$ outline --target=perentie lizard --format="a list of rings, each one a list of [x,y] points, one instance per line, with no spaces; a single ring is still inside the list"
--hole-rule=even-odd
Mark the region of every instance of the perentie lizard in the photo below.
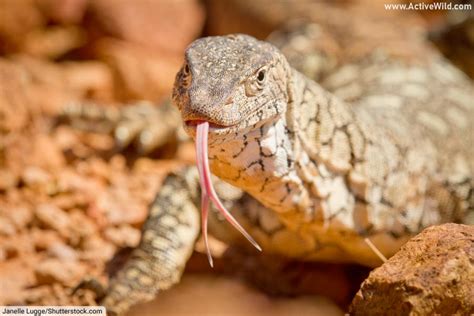
[[[474,95],[471,82],[462,73],[436,54],[427,54],[422,62],[414,63],[388,58],[379,52],[370,53],[359,61],[342,66],[325,78],[323,88],[291,67],[282,53],[272,45],[245,35],[199,38],[186,50],[184,66],[178,72],[172,98],[181,113],[186,132],[196,138],[196,127],[204,122],[209,123],[208,142],[209,162],[217,192],[224,204],[266,252],[307,260],[342,262],[350,261],[372,266],[380,265],[380,260],[363,240],[368,237],[385,256],[390,256],[411,236],[427,226],[448,221],[473,222],[474,195],[473,191],[474,149]],[[179,279],[199,232],[199,207],[200,195],[198,173],[194,166],[167,178],[151,207],[140,245],[133,253],[132,258],[112,281],[102,302],[111,312],[122,313],[135,303],[151,299],[157,291],[167,289]],[[210,229],[215,236],[231,243],[242,243],[242,237],[211,212]]]

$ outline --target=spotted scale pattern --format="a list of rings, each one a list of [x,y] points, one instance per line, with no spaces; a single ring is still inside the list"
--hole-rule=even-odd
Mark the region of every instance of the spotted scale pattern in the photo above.
[[[284,56],[277,52],[268,63],[266,84],[257,95],[246,95],[244,87],[253,80],[249,74],[250,60],[242,73],[232,69],[236,84],[223,86],[219,95],[231,96],[232,109],[246,108],[242,120],[228,127],[222,118],[229,110],[222,106],[213,118],[211,111],[202,116],[199,102],[195,116],[225,126],[209,134],[209,156],[212,172],[221,179],[246,192],[248,199],[256,199],[259,205],[270,210],[265,216],[281,223],[280,231],[268,232],[258,222],[250,221],[259,243],[269,245],[266,250],[294,257],[294,249],[302,249],[297,257],[310,260],[353,261],[368,265],[379,265],[380,261],[363,239],[369,237],[386,256],[390,256],[412,235],[427,226],[446,221],[465,221],[472,212],[472,143],[472,125],[462,121],[472,122],[472,88],[468,79],[436,54],[421,63],[394,60],[379,52],[366,55],[360,60],[346,64],[327,76],[318,84],[289,67]],[[202,90],[217,91],[219,83],[197,79],[203,72],[194,73],[191,66],[194,83],[174,96],[174,100],[182,110],[184,121],[194,109],[192,98],[195,83]],[[193,58],[204,43],[198,41],[187,52],[187,64],[199,64]],[[258,41],[237,35],[229,39],[229,46],[240,45],[238,41],[250,41],[253,48],[258,47]],[[211,39],[204,41],[216,55],[219,46],[214,47]],[[215,42],[222,46],[227,37],[218,37]],[[268,50],[267,44],[261,44],[262,55]],[[255,63],[255,72],[263,66]],[[229,52],[222,50],[224,60]],[[180,87],[179,75],[175,86]],[[193,136],[192,128],[188,128],[188,133]]]
[[[381,262],[364,240],[367,236],[385,256],[389,257],[414,234],[426,226],[448,221],[474,222],[473,143],[474,98],[472,84],[465,76],[427,47],[423,60],[397,60],[379,50],[325,72],[318,84],[291,67],[285,57],[273,47],[247,36],[234,35],[229,37],[209,38],[197,42],[188,49],[185,63],[177,76],[173,98],[181,112],[185,129],[192,138],[195,134],[191,120],[206,120],[212,123],[209,138],[209,158],[217,193],[236,218],[262,247],[265,253],[275,253],[303,260],[319,260],[337,262],[356,262],[377,267]],[[167,240],[155,235],[164,227],[172,227],[154,218],[160,218],[152,208],[146,229],[150,229],[149,239],[144,237],[135,257],[113,283],[104,301],[113,306],[129,292],[127,304],[149,298],[156,288],[147,287],[137,279],[144,274],[156,280],[164,280],[163,288],[170,286],[179,278],[181,265],[187,260],[186,252],[174,252],[174,244],[190,251],[193,242],[184,231]],[[196,197],[199,191],[196,168],[189,168],[177,177],[171,176],[171,185],[165,184],[155,203],[157,208],[175,215],[187,208],[189,216],[197,219]],[[215,212],[211,212],[210,231],[217,237],[231,244],[248,246],[242,237]],[[173,264],[162,269],[155,269],[161,260],[167,263],[166,251],[180,254],[170,259]],[[241,59],[242,47],[251,47],[250,56]],[[265,82],[257,82],[258,72],[265,68]],[[245,64],[237,66],[220,60],[238,60]],[[175,192],[182,194],[180,200],[171,198]],[[160,251],[155,251],[147,243],[158,245]],[[265,58],[256,58],[253,53]]]
[[[185,265],[193,250],[195,241],[199,233],[199,216],[195,205],[197,197],[197,181],[196,174],[184,172],[177,175],[172,175],[167,178],[162,189],[151,205],[149,215],[142,229],[142,236],[139,246],[133,250],[130,258],[125,265],[111,281],[107,290],[106,296],[101,300],[100,304],[106,307],[108,314],[119,315],[124,313],[133,305],[151,300],[160,291],[166,290],[179,281],[183,272]],[[190,202],[183,205],[183,201]]]

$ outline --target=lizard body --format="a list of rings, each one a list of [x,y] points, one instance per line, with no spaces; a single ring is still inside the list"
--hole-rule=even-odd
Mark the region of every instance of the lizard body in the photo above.
[[[374,50],[324,73],[316,83],[290,66],[283,54],[274,46],[244,35],[198,39],[187,49],[184,66],[177,75],[173,98],[180,111],[188,134],[195,138],[196,122],[210,121],[209,160],[217,192],[225,205],[266,251],[304,260],[343,262],[352,261],[375,267],[382,263],[363,240],[367,237],[387,256],[391,256],[409,238],[426,226],[449,221],[473,223],[474,117],[474,96],[471,81],[428,47],[417,58],[399,59]],[[140,245],[125,268],[113,280],[102,303],[112,312],[122,313],[132,305],[149,299],[158,291],[167,289],[178,281],[198,233],[199,184],[196,167],[189,167],[168,178],[152,205]],[[241,236],[211,211],[210,230],[215,236],[230,243],[245,245]],[[174,220],[182,213],[188,218],[184,226]]]
[[[208,121],[214,125],[210,132],[209,157],[212,172],[221,179],[243,190],[272,212],[285,229],[275,234],[260,230],[262,247],[288,255],[296,253],[302,259],[353,261],[369,265],[378,265],[378,259],[362,239],[368,235],[375,240],[375,244],[389,256],[412,234],[427,226],[447,221],[461,221],[471,212],[472,178],[472,91],[464,75],[440,58],[434,58],[423,67],[388,61],[376,56],[370,62],[346,65],[326,80],[326,84],[338,86],[333,95],[289,66],[284,56],[268,44],[243,35],[200,39],[190,46],[186,54],[185,70],[178,74],[174,99],[180,110],[188,133],[195,137],[193,121]],[[264,70],[266,79],[259,84],[258,75]],[[355,84],[349,97],[345,96],[351,84]],[[358,77],[346,78],[350,71]],[[357,85],[368,87],[357,92]],[[340,99],[351,99],[351,105]],[[440,96],[439,89],[444,89],[446,93]]]

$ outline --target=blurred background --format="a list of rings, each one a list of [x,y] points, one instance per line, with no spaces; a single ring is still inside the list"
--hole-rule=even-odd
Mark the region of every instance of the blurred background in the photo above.
[[[144,100],[159,106],[169,98],[175,75],[181,64],[185,47],[197,37],[233,33],[246,33],[262,39],[294,20],[309,21],[327,26],[337,20],[347,21],[346,30],[357,29],[379,46],[388,45],[401,54],[408,49],[402,41],[391,41],[390,34],[363,25],[360,15],[367,21],[383,21],[394,32],[407,32],[431,40],[437,49],[473,78],[474,74],[474,25],[471,11],[386,11],[383,3],[409,3],[405,1],[340,0],[336,1],[281,0],[0,0],[0,304],[35,305],[93,304],[92,293],[72,297],[69,290],[88,274],[107,282],[107,272],[117,268],[129,249],[137,245],[148,205],[159,189],[162,179],[171,171],[194,160],[193,146],[188,142],[174,143],[139,157],[131,149],[117,151],[113,134],[80,130],[67,124],[58,124],[58,119],[67,104],[93,103],[103,107],[122,107]],[[230,264],[223,256],[211,272],[198,244],[182,283],[150,304],[136,308],[133,315],[181,315],[185,314],[238,315],[287,315],[292,313],[318,315],[340,314],[368,271],[360,267],[308,264],[281,261],[269,263],[237,254]],[[337,40],[330,38],[324,43],[328,56],[337,56],[336,63],[356,57],[362,49],[353,43],[356,38],[340,34]],[[272,279],[284,270],[291,274],[290,279],[281,281],[269,297],[267,282],[261,287],[240,280],[255,278],[251,271],[263,267],[269,270]],[[217,257],[227,246],[214,241]],[[285,47],[284,34],[271,35]],[[292,56],[296,64],[301,56]],[[256,279],[268,280],[268,275]]]

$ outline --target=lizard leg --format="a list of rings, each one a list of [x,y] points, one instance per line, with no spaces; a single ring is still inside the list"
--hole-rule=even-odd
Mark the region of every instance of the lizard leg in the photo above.
[[[132,144],[140,154],[147,154],[177,139],[177,131],[180,124],[180,118],[179,113],[176,109],[169,101],[159,106],[153,104],[148,102],[143,101],[119,108],[102,106],[91,103],[73,103],[66,106],[61,117],[70,122],[74,126],[80,129],[105,133],[112,133],[115,139],[116,146],[121,150]]]
[[[188,174],[191,167],[182,173],[168,176],[154,201],[151,205],[149,215],[142,229],[142,238],[138,247],[134,249],[129,259],[124,266],[111,281],[104,297],[99,303],[105,306],[109,314],[119,315],[124,313],[133,305],[153,299],[157,292],[168,289],[180,280],[186,263],[193,251],[195,242],[199,232],[199,215],[196,205],[197,181],[191,180]]]

